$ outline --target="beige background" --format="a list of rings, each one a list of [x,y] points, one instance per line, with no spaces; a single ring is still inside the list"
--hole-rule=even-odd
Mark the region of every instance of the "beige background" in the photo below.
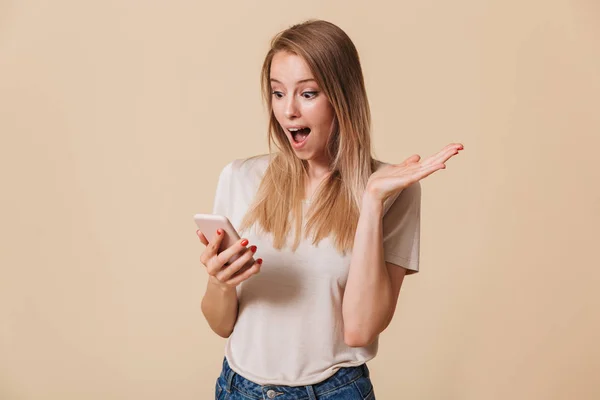
[[[405,280],[394,320],[381,337],[379,355],[369,363],[378,399],[486,400],[499,399],[600,399],[600,294],[600,260],[597,254],[600,218],[599,162],[600,128],[600,4],[596,1],[482,1],[478,0],[390,2],[295,2],[89,1],[5,1],[0,2],[0,155],[2,232],[0,262],[0,398],[4,400],[71,399],[210,399],[220,370],[225,340],[211,332],[199,309],[206,282],[192,214],[210,211],[219,170],[233,159],[267,152],[266,117],[259,93],[259,69],[273,34],[310,16],[333,21],[348,33],[359,49],[372,108],[376,157],[396,163],[417,152],[425,157],[451,142],[463,142],[465,150],[440,171],[423,180],[421,273]]]

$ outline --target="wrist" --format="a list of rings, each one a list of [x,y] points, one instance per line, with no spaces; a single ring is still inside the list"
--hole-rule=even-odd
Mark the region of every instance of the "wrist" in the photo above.
[[[367,191],[365,191],[362,197],[362,201],[361,210],[367,210],[371,212],[379,213],[383,213],[383,200],[379,199],[374,195]]]
[[[215,276],[209,275],[209,284],[214,286],[214,287],[218,289],[225,294],[235,291],[235,288],[225,284],[217,279]]]

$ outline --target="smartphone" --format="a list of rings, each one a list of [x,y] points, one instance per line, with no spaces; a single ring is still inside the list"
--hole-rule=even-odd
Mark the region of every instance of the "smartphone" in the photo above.
[[[194,221],[200,230],[210,242],[216,233],[217,229],[220,229],[225,233],[217,253],[219,253],[236,243],[240,238],[239,234],[226,216],[215,214],[194,214]],[[242,255],[245,250],[233,255],[225,265],[229,265]],[[238,273],[242,272],[254,264],[255,262],[254,258],[251,258],[248,262]]]

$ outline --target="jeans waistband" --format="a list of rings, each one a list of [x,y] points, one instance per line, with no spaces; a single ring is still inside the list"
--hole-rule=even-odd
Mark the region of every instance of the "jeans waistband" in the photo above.
[[[225,356],[223,362],[223,367],[221,375],[225,382],[224,390],[231,392],[232,385],[249,397],[254,397],[255,399],[272,398],[276,399],[280,394],[284,398],[300,398],[313,399],[325,393],[346,385],[356,380],[362,376],[369,377],[369,370],[366,363],[355,367],[341,367],[335,374],[321,382],[312,385],[302,386],[268,385],[260,385],[249,380],[236,373],[230,367]],[[267,397],[263,397],[266,393]]]

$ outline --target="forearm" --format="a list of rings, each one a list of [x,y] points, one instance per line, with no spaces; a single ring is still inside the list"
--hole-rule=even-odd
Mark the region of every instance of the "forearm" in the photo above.
[[[385,328],[392,306],[392,290],[390,278],[384,261],[382,219],[383,215],[383,205],[381,201],[375,201],[366,194],[363,198],[363,202],[355,236],[349,273],[344,295],[342,308],[344,324],[344,333],[346,344],[353,346],[365,346],[371,343],[380,332]]]
[[[235,288],[225,290],[213,282],[215,278],[210,275],[205,294],[202,300],[201,306],[202,312],[212,330],[220,336],[226,338],[230,336],[232,332],[237,319],[238,307],[238,300]]]

